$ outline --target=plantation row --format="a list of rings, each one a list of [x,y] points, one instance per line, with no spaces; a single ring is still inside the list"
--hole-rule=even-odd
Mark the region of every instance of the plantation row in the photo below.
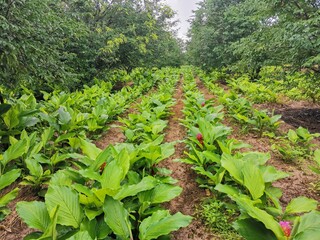
[[[243,94],[253,103],[276,102],[281,103],[285,101],[284,96],[294,100],[311,100],[314,102],[319,102],[320,98],[320,92],[318,86],[315,86],[315,76],[311,75],[311,76],[301,71],[295,72],[293,73],[282,67],[268,66],[270,67],[263,67],[259,75],[259,79],[252,81],[249,75],[245,74],[235,74],[231,75],[226,72],[228,71],[214,71],[209,74],[198,73],[205,78],[214,79],[218,81],[227,82],[229,87],[236,93]]]
[[[156,165],[175,153],[175,142],[164,142],[164,131],[168,124],[171,107],[175,105],[173,95],[181,72],[183,72],[184,107],[181,122],[187,130],[189,136],[185,140],[188,150],[181,162],[191,164],[198,177],[199,186],[210,190],[217,205],[227,221],[223,229],[219,229],[219,218],[213,225],[225,238],[231,234],[232,238],[259,239],[315,239],[319,236],[320,218],[317,201],[304,197],[293,198],[286,207],[279,202],[283,192],[272,184],[290,175],[266,164],[270,157],[269,153],[248,151],[249,145],[230,137],[232,129],[223,124],[226,115],[242,126],[243,132],[253,132],[258,137],[266,136],[276,140],[273,149],[285,159],[309,158],[320,164],[320,151],[313,148],[312,141],[319,134],[312,134],[306,129],[289,130],[286,136],[279,136],[278,130],[280,116],[253,108],[253,102],[274,101],[272,88],[247,81],[245,77],[237,78],[237,84],[230,84],[232,90],[226,91],[215,82],[224,74],[216,72],[207,75],[198,70],[197,74],[216,98],[205,101],[204,95],[198,89],[192,68],[184,67],[180,69],[168,69],[149,71],[138,69],[124,77],[134,83],[116,92],[112,91],[113,87],[111,83],[100,82],[91,87],[86,87],[81,91],[70,93],[56,92],[43,94],[44,100],[38,102],[30,91],[17,98],[7,93],[4,103],[0,105],[1,122],[0,190],[7,192],[0,199],[0,209],[3,219],[10,213],[6,205],[19,195],[18,184],[32,186],[42,201],[19,201],[16,206],[19,217],[30,227],[38,231],[28,235],[28,239],[154,239],[189,225],[193,218],[179,213],[172,214],[163,208],[162,203],[169,201],[180,195],[183,189],[177,186],[177,181],[171,177],[168,169]],[[115,143],[101,150],[91,142],[110,128],[108,124],[117,119],[121,124],[121,129],[125,137],[125,143]],[[140,96],[139,102],[132,113],[120,115]],[[312,170],[320,174],[320,168],[313,165]],[[237,92],[248,94],[248,98],[241,97]]]
[[[170,107],[174,104],[172,93],[179,76],[177,70],[167,70],[154,73],[152,82],[146,81],[136,87],[123,89],[119,92],[111,95],[99,86],[85,89],[82,93],[58,94],[46,98],[46,112],[53,111],[48,115],[55,121],[48,121],[50,127],[42,128],[44,123],[33,125],[34,129],[40,125],[38,132],[42,130],[41,138],[37,132],[28,133],[24,129],[18,138],[9,137],[10,145],[2,154],[1,189],[5,188],[21,177],[23,181],[19,184],[29,184],[45,191],[38,192],[44,196],[44,201],[20,202],[16,205],[19,216],[30,226],[40,232],[30,234],[29,239],[47,238],[54,239],[104,239],[115,236],[125,239],[153,239],[177,229],[188,224],[192,218],[178,213],[172,216],[168,211],[160,209],[160,203],[170,200],[180,194],[182,189],[174,185],[176,181],[170,177],[165,169],[157,169],[156,164],[174,153],[174,143],[163,143],[163,130],[168,122],[163,119],[168,116]],[[157,84],[157,93],[142,98],[138,108],[138,113],[129,115],[127,119],[119,119],[124,123],[123,130],[126,137],[126,143],[108,147],[102,151],[85,139],[86,133],[82,130],[87,128],[87,120],[90,115],[82,111],[92,109],[93,116],[97,105],[106,118],[110,116],[115,116],[128,107],[130,102],[138,96]],[[8,203],[19,193],[17,188],[1,198],[3,208]],[[27,97],[23,96],[4,114],[3,119],[7,117],[13,109]],[[109,110],[115,101],[118,106]],[[4,214],[8,214],[8,209],[2,208]],[[39,116],[43,115],[45,110],[41,109]],[[32,108],[25,103],[26,109]],[[90,99],[82,100],[85,96]]]
[[[222,106],[213,106],[211,101],[203,102],[203,95],[194,92],[188,96],[186,102],[187,110],[185,114],[191,119],[184,123],[189,130],[189,138],[188,143],[190,150],[184,162],[191,164],[200,177],[198,181],[204,187],[211,189],[217,201],[226,201],[225,207],[230,203],[224,196],[228,196],[236,204],[240,214],[237,221],[233,222],[233,227],[246,239],[317,239],[319,232],[320,214],[317,210],[318,201],[304,197],[293,198],[287,206],[282,206],[279,200],[282,194],[281,190],[273,186],[272,183],[289,175],[265,163],[270,159],[270,153],[248,152],[240,149],[251,147],[246,144],[229,137],[231,130],[222,123],[223,117]],[[214,84],[211,78],[203,76],[204,83],[215,95],[218,102],[224,106],[228,115],[243,127],[244,132],[255,132],[259,138],[263,135],[275,138],[280,116],[271,114],[266,111],[253,108],[251,102],[230,90],[227,94],[218,84]],[[274,145],[274,149],[280,153],[284,160],[300,157],[315,159],[320,167],[320,150],[313,151],[311,140],[315,137],[319,137],[319,134],[310,134],[307,129],[301,127],[296,130],[289,130],[286,136],[279,136],[280,140]],[[191,80],[188,88],[195,89],[195,84]],[[250,85],[251,89],[262,89],[258,86]],[[319,167],[311,167],[315,172],[319,173]],[[234,214],[230,220],[235,218]]]

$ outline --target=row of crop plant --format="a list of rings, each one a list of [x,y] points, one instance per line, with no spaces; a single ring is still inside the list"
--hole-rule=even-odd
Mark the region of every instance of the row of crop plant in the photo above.
[[[95,134],[99,134],[107,128],[106,123],[112,121],[118,115],[128,108],[135,99],[150,90],[159,81],[165,78],[165,71],[150,72],[146,79],[140,79],[147,74],[135,71],[131,74],[135,85],[123,87],[119,92],[111,93],[112,85],[107,82],[97,82],[97,84],[90,87],[84,86],[83,90],[70,93],[55,91],[51,93],[42,92],[44,100],[37,101],[33,93],[28,91],[18,98],[15,98],[8,94],[0,105],[0,144],[1,150],[5,150],[9,142],[9,136],[14,137],[20,134],[24,129],[28,132],[38,131],[42,132],[43,128],[52,127],[56,135],[71,134],[83,134],[91,138]]]
[[[319,174],[318,170],[320,166],[319,150],[315,150],[317,146],[313,143],[313,139],[320,137],[320,133],[310,133],[307,128],[300,127],[296,130],[290,129],[284,134],[277,130],[281,123],[280,119],[282,115],[274,115],[273,112],[269,112],[266,110],[261,110],[254,108],[252,102],[232,90],[225,92],[223,90],[215,81],[203,75],[202,79],[207,87],[216,95],[218,100],[228,111],[228,116],[241,125],[243,133],[251,132],[255,134],[259,137],[265,136],[270,138],[274,143],[272,146],[273,151],[277,153],[284,161],[297,163],[307,159],[314,161],[317,166],[316,168],[310,167],[313,171]]]
[[[176,181],[169,176],[168,170],[157,168],[156,164],[174,153],[174,147],[172,143],[163,143],[163,131],[167,124],[166,118],[169,114],[170,108],[174,103],[172,95],[180,71],[176,70],[174,75],[172,69],[163,82],[159,83],[156,93],[142,98],[141,103],[137,106],[138,112],[133,114],[129,114],[127,119],[119,120],[124,123],[123,129],[127,142],[108,146],[105,150],[99,149],[93,144],[80,137],[73,136],[68,139],[72,149],[81,149],[81,153],[73,164],[60,170],[53,175],[48,183],[48,189],[44,196],[44,202],[37,201],[29,202],[21,202],[17,204],[17,211],[20,217],[27,223],[29,227],[39,230],[28,236],[34,239],[116,239],[156,239],[161,236],[188,225],[192,218],[178,213],[172,215],[161,207],[161,203],[168,201],[180,194],[182,189],[174,185]]]
[[[152,88],[157,82],[162,81],[166,78],[166,70],[146,73],[140,73],[136,70],[133,77],[137,84],[132,87],[126,87],[115,93],[110,92],[112,86],[108,83],[100,82],[91,87],[86,87],[81,91],[70,93],[60,92],[44,93],[44,100],[38,102],[31,92],[23,94],[20,98],[15,98],[9,93],[0,105],[0,190],[4,189],[17,180],[23,185],[31,185],[41,195],[47,190],[46,185],[54,173],[60,169],[71,166],[76,162],[83,158],[76,150],[77,141],[73,139],[77,136],[81,136],[84,140],[88,137],[94,137],[92,133],[109,127],[105,125],[129,107],[131,102],[139,96]],[[19,187],[0,197],[0,213],[2,219],[9,213],[9,209],[5,206],[18,195]],[[145,80],[142,76],[148,76]]]
[[[293,198],[287,206],[282,206],[279,200],[282,194],[281,190],[273,186],[272,183],[289,175],[265,163],[270,159],[270,153],[243,151],[250,146],[229,137],[231,129],[223,124],[221,120],[223,119],[222,106],[213,106],[212,101],[204,101],[203,95],[199,93],[193,79],[189,76],[189,80],[185,79],[185,111],[186,119],[182,122],[188,129],[188,140],[186,141],[189,151],[183,162],[192,164],[194,170],[198,173],[200,186],[210,189],[216,201],[225,202],[224,206],[228,209],[235,209],[239,210],[239,216],[235,215],[232,225],[245,239],[317,239],[319,235],[320,219],[320,213],[316,210],[318,205],[317,201],[303,197]],[[226,200],[226,196],[233,201]]]
[[[259,79],[252,80],[247,74],[228,74],[222,71],[213,71],[210,75],[211,78],[218,80],[226,84],[236,92],[244,95],[254,103],[275,102],[283,103],[288,98],[294,100],[310,100],[314,102],[319,102],[320,98],[320,91],[319,87],[320,80],[317,74],[305,71],[295,72],[293,73],[281,67],[270,66],[262,68],[261,70]]]

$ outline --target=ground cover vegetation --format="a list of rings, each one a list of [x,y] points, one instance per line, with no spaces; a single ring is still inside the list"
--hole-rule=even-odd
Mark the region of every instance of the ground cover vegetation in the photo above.
[[[279,1],[249,0],[209,0],[201,1],[191,20],[190,38],[184,46],[171,29],[175,24],[173,11],[160,0],[104,1],[0,0],[0,239],[168,239],[180,235],[172,232],[184,230],[184,239],[200,239],[206,236],[221,239],[264,239],[293,240],[316,239],[320,236],[320,144],[319,109],[320,91],[319,50],[320,2],[316,0]],[[191,211],[169,202],[180,201],[198,193],[205,199],[197,206],[190,206]],[[100,148],[100,137],[108,138],[113,127],[118,127],[123,140]],[[211,231],[212,235],[193,235],[195,225],[203,232]],[[192,184],[181,184],[187,174]],[[173,120],[180,123],[179,130],[174,131]],[[166,137],[179,133],[173,140]],[[200,219],[202,226],[193,224]],[[184,62],[193,65],[180,67]]]

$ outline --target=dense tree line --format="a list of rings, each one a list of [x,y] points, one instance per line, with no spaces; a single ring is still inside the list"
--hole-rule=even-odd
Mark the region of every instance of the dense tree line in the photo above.
[[[319,74],[320,52],[320,0],[204,0],[199,5],[198,11],[196,9],[189,34],[191,39],[188,45],[188,58],[192,64],[203,67],[205,69],[229,67],[250,73],[253,78],[255,78],[263,66],[270,65],[285,66],[294,70],[306,69],[313,73]]]
[[[75,89],[84,84],[88,84],[95,78],[104,79],[108,72],[113,69],[123,69],[128,71],[136,67],[161,67],[167,65],[175,66],[180,64],[181,56],[180,44],[176,39],[170,29],[174,12],[160,0],[0,0],[0,75],[1,83],[7,87],[12,88],[19,86],[25,86],[29,88],[48,90],[59,88]]]

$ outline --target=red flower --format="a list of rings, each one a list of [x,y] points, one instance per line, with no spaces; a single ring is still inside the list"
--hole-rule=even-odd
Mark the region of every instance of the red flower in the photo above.
[[[196,137],[198,141],[203,141],[203,135],[200,133],[198,133]]]
[[[199,142],[203,145],[203,135],[200,133],[198,133],[196,137]]]
[[[291,225],[290,225],[291,223],[287,221],[280,221],[279,223],[283,231],[285,236],[288,237],[290,236],[291,232]]]

